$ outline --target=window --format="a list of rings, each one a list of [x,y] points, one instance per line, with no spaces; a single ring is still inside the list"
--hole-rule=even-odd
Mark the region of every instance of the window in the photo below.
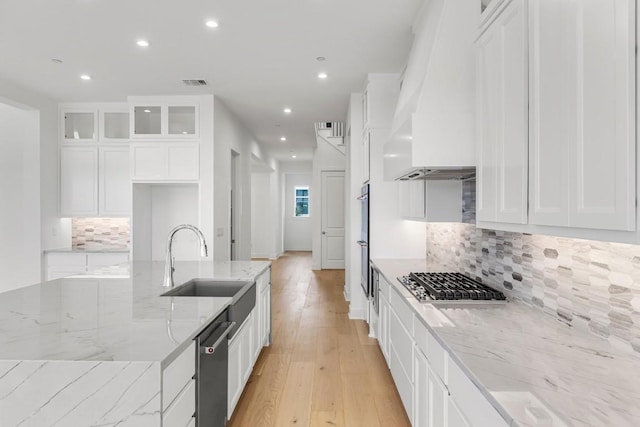
[[[295,206],[294,217],[309,217],[309,186],[295,186]]]

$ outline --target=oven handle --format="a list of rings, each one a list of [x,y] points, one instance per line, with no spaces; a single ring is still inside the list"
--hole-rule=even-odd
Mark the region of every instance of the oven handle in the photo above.
[[[368,243],[362,240],[358,240],[357,243],[362,247],[368,247]]]

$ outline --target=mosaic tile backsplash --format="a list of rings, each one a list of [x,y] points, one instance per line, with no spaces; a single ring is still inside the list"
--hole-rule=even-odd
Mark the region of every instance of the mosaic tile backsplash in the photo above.
[[[128,218],[72,218],[72,248],[89,248],[99,250],[100,248],[119,249],[128,249],[130,241],[130,226]]]
[[[429,223],[427,227],[427,262],[430,268],[463,273],[499,289],[512,298],[516,298],[540,309],[572,327],[583,328],[609,341],[616,346],[640,352],[640,246],[481,229],[471,224],[439,224]]]

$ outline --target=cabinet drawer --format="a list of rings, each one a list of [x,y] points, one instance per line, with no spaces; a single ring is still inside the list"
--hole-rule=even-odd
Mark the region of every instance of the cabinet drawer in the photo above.
[[[408,331],[411,337],[414,333],[413,324],[413,311],[404,297],[400,296],[395,290],[390,292],[389,302],[391,306],[396,313],[403,324]]]
[[[390,323],[389,336],[390,346],[396,353],[401,363],[404,370],[409,378],[413,378],[413,341],[411,336],[401,322],[394,310],[390,309]]]
[[[86,267],[86,254],[62,253],[49,253],[47,256],[47,262],[49,267],[62,267],[71,266]]]
[[[191,380],[181,391],[177,398],[175,400],[163,414],[163,427],[185,427],[191,420],[195,412],[195,380]]]
[[[440,378],[444,384],[448,386],[448,371],[449,359],[448,354],[438,341],[435,338],[431,333],[427,333],[427,352],[425,353],[429,362],[431,368]]]
[[[169,365],[163,372],[162,397],[163,407],[166,408],[171,404],[179,393],[192,378],[195,374],[195,341]],[[180,425],[184,426],[186,422]]]
[[[485,397],[480,390],[458,366],[456,363],[451,363],[448,371],[449,381],[448,388],[451,396],[459,410],[466,419],[470,421],[471,426],[487,426],[506,427],[508,424]]]
[[[384,277],[380,273],[379,278],[379,294],[384,295],[387,299],[388,301],[389,297],[389,289],[390,285],[389,284]]]
[[[392,348],[390,351],[390,370],[402,402],[407,414],[413,419],[413,385],[410,377],[405,372],[401,365],[397,352]]]
[[[426,356],[428,355],[428,345],[429,337],[431,334],[427,328],[420,320],[416,319],[414,326],[414,338],[416,345],[421,352]]]
[[[129,255],[126,253],[104,253],[100,254],[96,253],[97,254],[88,254],[87,257],[88,257],[87,264],[89,267],[96,266],[110,266],[125,263],[129,261]]]

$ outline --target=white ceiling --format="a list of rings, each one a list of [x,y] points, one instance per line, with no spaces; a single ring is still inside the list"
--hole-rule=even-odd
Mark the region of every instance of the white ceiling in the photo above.
[[[315,143],[313,122],[345,120],[350,92],[361,92],[367,72],[402,72],[412,40],[411,25],[422,0],[58,0],[0,0],[0,77],[37,91],[59,101],[124,101],[128,95],[163,95],[213,93],[221,98],[247,125],[263,145],[278,159],[289,160],[293,150],[299,160],[309,160]],[[204,88],[190,88],[183,85],[181,79],[206,79],[211,86]],[[204,21],[214,17],[221,25],[216,29],[206,28]],[[149,39],[151,47],[141,49],[134,42],[141,38]],[[91,82],[81,81],[78,76],[84,73],[94,76]],[[319,71],[328,72],[328,79],[321,81],[316,77]],[[282,109],[287,106],[293,108],[293,114],[284,115]],[[52,63],[51,58],[62,59],[62,64]],[[315,61],[318,56],[327,57],[325,62]],[[286,135],[286,144],[279,140]]]

